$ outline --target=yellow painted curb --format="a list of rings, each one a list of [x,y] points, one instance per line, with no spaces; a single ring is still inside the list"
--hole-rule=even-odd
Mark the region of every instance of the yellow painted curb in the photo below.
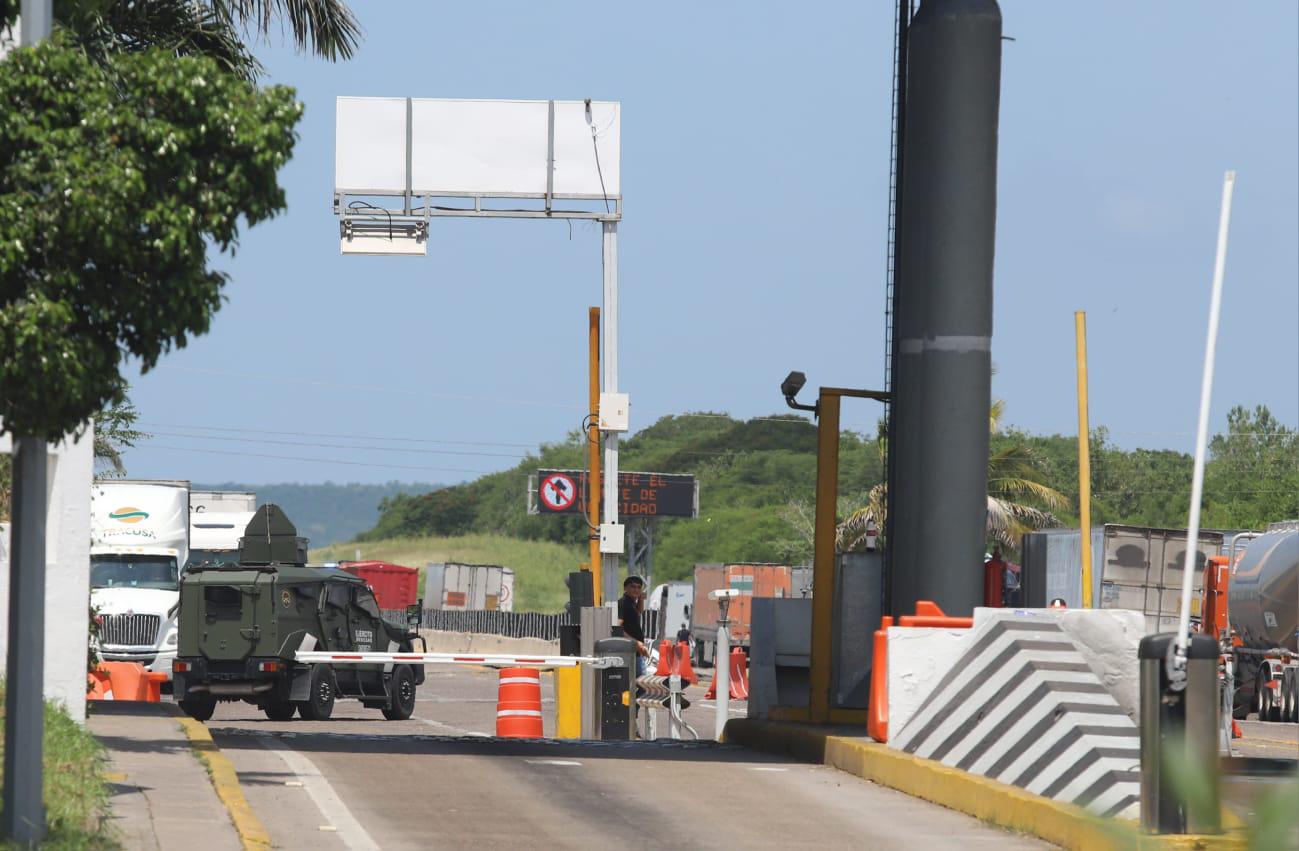
[[[854,737],[834,735],[828,730],[806,725],[735,718],[726,725],[724,741],[820,763],[1017,832],[1031,834],[1063,847],[1073,849],[1195,849],[1205,851],[1244,849],[1248,843],[1240,832],[1214,836],[1152,836],[1141,833],[1138,825],[1132,821],[1100,819],[1075,806],[1031,794],[1022,789],[894,750],[885,745]]]
[[[233,765],[217,746],[203,723],[182,715],[176,719],[186,734],[197,757],[208,768],[212,783],[219,798],[227,810],[245,851],[267,851],[272,847],[269,834],[248,803],[242,791]]]

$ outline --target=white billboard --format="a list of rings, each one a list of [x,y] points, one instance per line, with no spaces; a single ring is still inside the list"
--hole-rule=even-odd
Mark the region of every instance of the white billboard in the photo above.
[[[559,101],[477,100],[339,97],[337,101],[335,193],[353,195],[382,195],[510,197],[611,200],[620,196],[620,103],[609,101]]]

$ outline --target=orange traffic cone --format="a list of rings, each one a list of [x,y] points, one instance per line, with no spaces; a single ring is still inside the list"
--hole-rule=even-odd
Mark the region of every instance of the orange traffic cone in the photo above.
[[[496,733],[497,737],[522,738],[543,738],[540,680],[539,672],[533,668],[505,668],[500,671]]]

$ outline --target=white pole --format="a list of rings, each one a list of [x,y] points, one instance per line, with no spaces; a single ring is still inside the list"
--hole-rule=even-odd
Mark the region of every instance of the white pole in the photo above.
[[[719,625],[717,633],[717,648],[714,663],[716,690],[715,740],[721,741],[729,715],[729,693],[730,689],[729,674],[729,633],[726,621],[724,619]]]
[[[618,391],[618,284],[617,221],[603,221],[602,226],[603,290],[602,331],[602,351],[603,392],[614,393]],[[618,432],[603,433],[604,442],[603,523],[618,523],[618,483]],[[615,600],[619,597],[618,580],[618,558],[616,554],[604,554],[602,567],[603,599],[607,601]]]
[[[52,27],[52,0],[21,0],[20,9],[19,33],[20,46],[32,46],[50,36]]]
[[[1227,171],[1224,178],[1209,318],[1194,457],[1192,488],[1187,534],[1187,545],[1179,610],[1179,618],[1173,663],[1170,669],[1170,686],[1179,690],[1185,686],[1189,633],[1189,624],[1194,578],[1197,565],[1198,541],[1208,425],[1227,247],[1231,206],[1235,177],[1235,171]]]

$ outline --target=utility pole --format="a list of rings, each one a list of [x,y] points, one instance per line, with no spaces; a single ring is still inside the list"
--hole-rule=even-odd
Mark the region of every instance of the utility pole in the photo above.
[[[596,606],[601,605],[603,597],[602,578],[602,560],[599,539],[601,480],[601,453],[599,423],[600,376],[600,332],[601,310],[597,307],[590,307],[588,313],[589,381],[589,414],[587,432],[588,453],[587,500],[587,517],[589,548],[589,568],[592,573],[593,600]]]
[[[1081,558],[1082,608],[1093,608],[1092,549],[1090,507],[1091,509],[1089,438],[1087,355],[1086,346],[1086,316],[1084,311],[1076,311],[1075,316],[1078,411],[1079,430],[1078,437],[1079,471],[1079,501],[1081,536]]]
[[[13,444],[12,525],[12,558],[10,570],[4,769],[3,812],[0,816],[0,839],[33,846],[45,837],[45,815],[42,798],[43,776],[43,729],[45,574],[46,551],[47,447],[44,438],[15,434]],[[20,47],[31,46],[50,35],[52,24],[52,0],[21,0]]]

